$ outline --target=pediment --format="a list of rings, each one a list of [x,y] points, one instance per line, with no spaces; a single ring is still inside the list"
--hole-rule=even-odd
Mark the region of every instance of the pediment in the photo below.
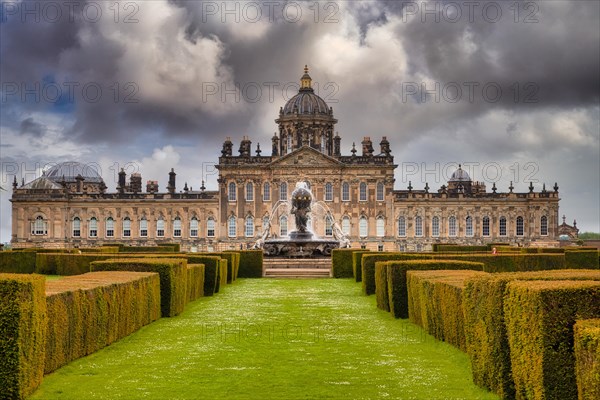
[[[304,146],[274,161],[269,165],[272,167],[308,167],[313,168],[339,167],[344,166],[344,164],[332,157],[326,155],[308,146]]]

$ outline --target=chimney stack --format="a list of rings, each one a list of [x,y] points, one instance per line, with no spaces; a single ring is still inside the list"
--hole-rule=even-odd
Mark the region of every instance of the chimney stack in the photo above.
[[[126,174],[123,168],[121,168],[121,170],[118,174],[118,185],[117,190],[118,188],[119,193],[124,193],[126,186]]]
[[[138,193],[142,192],[142,178],[141,174],[136,172],[137,173],[132,173],[130,177],[130,190],[134,193]]]
[[[362,155],[368,157],[373,156],[374,148],[373,150],[372,142],[369,136],[365,136],[362,142]]]

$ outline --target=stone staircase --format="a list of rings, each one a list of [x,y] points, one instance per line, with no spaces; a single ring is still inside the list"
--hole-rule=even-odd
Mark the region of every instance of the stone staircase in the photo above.
[[[265,257],[263,263],[263,276],[269,278],[331,278],[331,258],[298,259],[284,258],[273,258]]]

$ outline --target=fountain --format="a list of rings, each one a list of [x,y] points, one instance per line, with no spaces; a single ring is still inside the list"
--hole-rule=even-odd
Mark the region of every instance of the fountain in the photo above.
[[[348,247],[349,242],[337,224],[334,220],[330,210],[326,209],[321,205],[323,209],[331,219],[333,227],[334,239],[328,239],[319,238],[307,228],[309,217],[312,210],[313,200],[312,194],[306,182],[298,182],[291,196],[291,208],[289,213],[294,215],[296,230],[289,233],[288,237],[282,238],[269,238],[270,226],[270,221],[264,229],[262,237],[255,244],[254,248],[262,248],[266,256],[279,256],[303,258],[325,256],[330,256],[332,250],[341,246]],[[282,204],[278,204],[273,211],[271,218],[275,215],[275,211]]]

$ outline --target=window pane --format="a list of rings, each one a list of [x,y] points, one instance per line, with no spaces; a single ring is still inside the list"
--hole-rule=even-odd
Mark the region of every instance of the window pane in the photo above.
[[[333,234],[333,222],[330,216],[327,216],[325,219],[325,236],[332,236]]]
[[[483,218],[482,231],[482,235],[485,236],[490,236],[490,220],[487,216]]]
[[[113,237],[114,235],[114,221],[110,216],[106,221],[106,237]]]
[[[440,233],[440,230],[439,217],[435,216],[432,219],[432,236],[435,237],[439,237]]]
[[[198,219],[195,217],[193,217],[190,222],[190,236],[192,237],[196,237],[198,236],[199,224]]]
[[[266,182],[263,187],[263,200],[266,201],[270,201],[271,197],[270,192],[270,183],[268,182]]]
[[[384,237],[385,235],[385,222],[384,218],[377,218],[376,225],[376,231],[377,237]]]
[[[367,185],[365,182],[361,182],[359,188],[359,201],[367,201]]]
[[[326,183],[325,188],[325,201],[333,201],[333,185],[330,183]]]
[[[423,235],[422,217],[421,216],[417,216],[415,219],[415,236],[418,237],[422,237]]]
[[[282,216],[280,219],[280,236],[287,236],[288,234],[288,221],[286,216]]]
[[[363,217],[361,217],[359,221],[359,233],[360,237],[366,237],[368,234],[368,222],[367,218]]]
[[[516,235],[519,236],[523,236],[524,234],[524,222],[523,217],[518,216],[516,222]]]
[[[176,217],[173,222],[173,236],[176,237],[180,237],[181,235],[182,226],[181,219],[178,217]]]
[[[283,201],[287,201],[288,197],[287,191],[288,191],[286,182],[282,182],[280,186],[280,200]]]
[[[246,185],[246,201],[253,201],[254,199],[254,188],[253,183],[249,182]]]
[[[342,230],[343,234],[348,235],[350,235],[351,226],[350,223],[350,218],[346,216],[342,218]]]
[[[403,217],[399,217],[398,222],[398,236],[405,237],[406,235],[406,222],[405,217],[401,216]]]
[[[148,233],[148,224],[146,219],[145,218],[141,220],[140,221],[140,236],[142,237],[146,237]]]
[[[471,237],[469,236],[473,236],[473,228],[472,217],[468,216],[465,221],[466,223],[466,236]]]
[[[231,201],[236,201],[237,196],[236,195],[236,186],[234,182],[232,182],[229,184],[228,193],[228,200]]]
[[[506,218],[505,217],[501,217],[499,221],[499,235],[502,236],[506,236],[507,230]]]
[[[246,219],[245,224],[245,236],[248,237],[253,237],[254,235],[254,219],[252,216],[248,216]]]
[[[385,188],[383,182],[379,182],[377,185],[377,201],[384,201],[384,190]]]
[[[89,228],[89,236],[92,237],[97,237],[97,219],[93,217],[90,219]]]
[[[231,237],[236,237],[236,218],[233,216],[231,216],[228,221],[228,236]]]
[[[452,216],[449,219],[449,236],[454,237],[457,235],[456,217]]]
[[[547,235],[548,235],[548,225],[547,218],[546,216],[542,216],[540,222],[540,234],[544,236]]]
[[[157,222],[157,236],[159,237],[163,237],[164,235],[165,224],[163,219],[158,219]]]
[[[211,217],[209,217],[207,221],[207,237],[214,237],[215,235],[215,220]]]
[[[342,201],[350,201],[350,187],[349,183],[345,182],[342,185]]]
[[[81,235],[81,222],[80,218],[76,217],[73,220],[73,226],[72,233],[73,237],[80,237]]]
[[[123,236],[126,237],[130,237],[131,235],[131,221],[127,216],[123,221]]]

